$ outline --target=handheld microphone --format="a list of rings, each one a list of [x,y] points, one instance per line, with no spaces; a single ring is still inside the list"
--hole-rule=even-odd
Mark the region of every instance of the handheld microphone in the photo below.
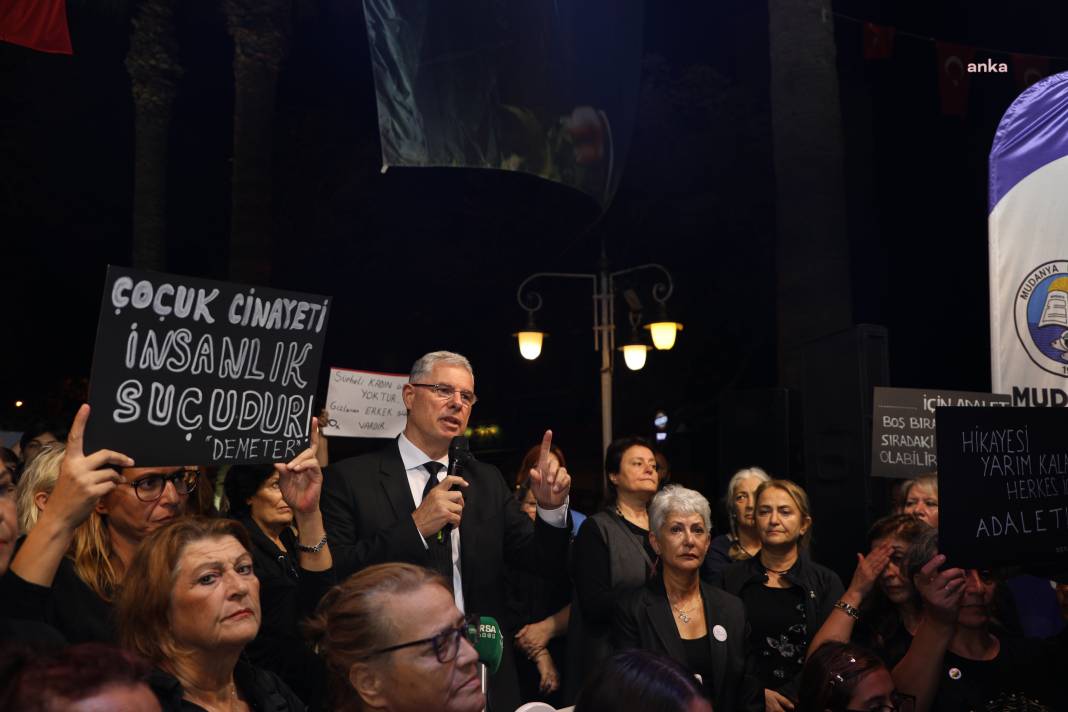
[[[478,655],[479,662],[485,665],[490,674],[496,673],[500,666],[503,653],[503,636],[498,623],[495,618],[487,616],[481,616],[476,627],[473,623],[470,627],[469,632],[474,638],[473,644]]]
[[[462,435],[452,438],[448,451],[449,466],[448,466],[447,475],[462,476],[463,469],[467,461],[471,456],[468,438]],[[443,543],[445,536],[450,535],[453,527],[453,524],[447,524],[437,533],[437,539],[439,543]],[[456,490],[455,485],[449,490]]]

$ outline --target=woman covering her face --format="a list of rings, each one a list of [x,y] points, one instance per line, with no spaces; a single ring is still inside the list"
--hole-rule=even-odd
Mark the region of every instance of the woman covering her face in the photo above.
[[[276,675],[256,668],[242,658],[243,649],[257,636],[261,619],[258,581],[254,573],[247,532],[233,520],[186,517],[164,526],[147,537],[128,567],[125,582],[115,606],[121,643],[158,668],[150,683],[164,711],[193,709],[237,711],[271,709],[287,712],[305,710],[305,706]]]
[[[667,486],[655,496],[649,508],[651,524],[650,541],[659,558],[658,574],[643,587],[622,598],[617,607],[613,638],[618,649],[640,648],[671,658],[702,680],[705,695],[710,698],[714,709],[764,709],[763,688],[747,658],[747,623],[744,605],[738,598],[701,581],[700,570],[710,542],[710,509],[707,500],[698,492],[678,486]]]
[[[756,492],[755,518],[761,538],[761,549],[758,556],[734,563],[724,571],[723,589],[743,599],[751,629],[750,640],[758,662],[758,673],[764,687],[768,712],[788,711],[796,697],[800,674],[809,642],[841,598],[844,588],[835,572],[812,561],[806,553],[813,522],[807,495],[801,487],[789,480],[771,480],[760,485]]]
[[[868,535],[870,551],[866,556],[858,553],[858,565],[847,590],[813,639],[810,649],[815,649],[827,641],[849,642],[851,639],[877,652],[891,668],[904,656],[911,642],[921,615],[921,601],[906,571],[905,560],[911,544],[932,528],[909,514],[888,515],[874,523]]]

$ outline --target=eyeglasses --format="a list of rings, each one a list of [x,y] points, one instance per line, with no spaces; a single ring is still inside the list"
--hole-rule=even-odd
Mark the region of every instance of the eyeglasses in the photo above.
[[[912,712],[915,708],[915,698],[910,695],[894,692],[889,697],[889,702],[874,703],[864,710],[854,710],[850,708],[846,708],[845,712]]]
[[[186,495],[195,490],[200,474],[199,470],[181,469],[167,475],[151,475],[130,483],[138,499],[143,502],[152,502],[158,500],[162,495],[168,482],[172,483],[178,495]]]
[[[443,631],[432,637],[404,643],[375,650],[368,654],[368,657],[410,647],[426,644],[430,644],[438,661],[443,664],[453,661],[457,657],[462,639],[466,639],[473,646],[477,643],[478,635],[478,622],[475,617],[468,615],[460,626]]]
[[[463,390],[459,390],[447,384],[433,384],[411,383],[412,387],[429,388],[438,399],[445,401],[451,401],[459,392],[461,401],[464,406],[471,407],[477,402],[478,398],[472,391]]]

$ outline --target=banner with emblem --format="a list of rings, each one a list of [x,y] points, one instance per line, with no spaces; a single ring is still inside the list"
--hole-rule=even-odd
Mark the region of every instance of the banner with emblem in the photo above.
[[[1007,110],[998,127],[990,156],[989,197],[989,249],[992,391],[1011,394],[1014,406],[1065,407],[1068,403],[1068,200],[1064,200],[1068,179],[1068,73],[1061,73],[1038,81],[1022,93]]]

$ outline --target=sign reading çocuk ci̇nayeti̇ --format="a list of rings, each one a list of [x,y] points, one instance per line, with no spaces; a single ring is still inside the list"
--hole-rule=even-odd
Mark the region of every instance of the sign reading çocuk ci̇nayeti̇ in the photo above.
[[[328,297],[110,266],[107,273],[94,352],[89,399],[92,410],[85,434],[86,452],[106,447],[130,455],[139,466],[202,465],[289,461],[307,446],[330,302]]]
[[[871,470],[872,476],[908,479],[937,469],[935,421],[935,408],[947,406],[982,406],[1011,405],[1009,395],[955,391],[903,388],[875,387],[873,397],[872,457]]]
[[[1068,424],[1068,408],[972,408],[946,407],[937,409],[939,501],[939,547],[951,566],[982,568],[1013,564],[1044,564],[1068,561]]]

